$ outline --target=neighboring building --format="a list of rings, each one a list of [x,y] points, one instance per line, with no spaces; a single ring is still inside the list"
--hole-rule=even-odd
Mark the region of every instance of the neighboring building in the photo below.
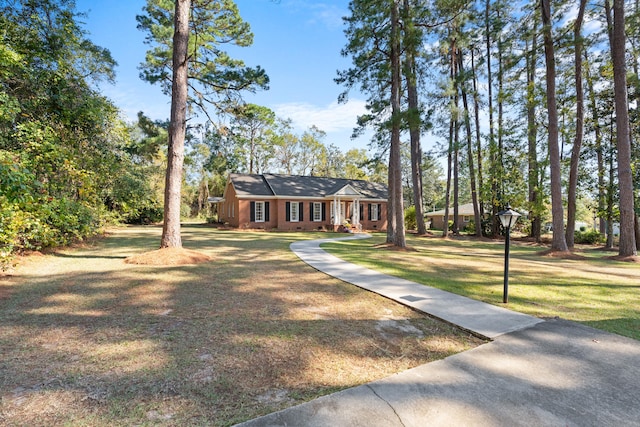
[[[471,222],[474,220],[474,212],[472,202],[467,204],[459,205],[458,210],[458,225],[461,230]],[[431,228],[444,230],[445,218],[445,209],[436,211],[425,213],[425,217],[431,221]],[[453,221],[454,215],[454,211],[452,207],[450,207],[448,220]]]
[[[359,180],[303,176],[293,176],[274,174],[242,174],[234,173],[229,176],[222,199],[217,202],[218,220],[234,227],[241,228],[276,230],[340,230],[346,227],[359,230],[384,231],[387,226],[387,187],[382,184]]]

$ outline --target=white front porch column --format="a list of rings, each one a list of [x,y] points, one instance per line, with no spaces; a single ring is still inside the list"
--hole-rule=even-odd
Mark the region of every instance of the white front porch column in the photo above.
[[[360,208],[359,199],[354,199],[353,202],[353,207],[352,224],[357,226],[359,223],[359,216]]]
[[[333,209],[333,217],[334,215],[333,225],[340,225],[340,208],[338,200],[338,198],[334,196]]]

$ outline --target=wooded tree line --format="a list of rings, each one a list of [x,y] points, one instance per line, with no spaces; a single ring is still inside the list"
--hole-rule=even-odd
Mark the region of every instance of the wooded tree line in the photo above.
[[[92,235],[109,222],[155,222],[163,219],[166,183],[167,148],[172,121],[153,121],[140,112],[135,123],[127,123],[113,103],[98,92],[98,82],[114,81],[116,64],[109,51],[93,44],[80,23],[87,17],[77,11],[73,0],[1,0],[0,5],[0,233],[0,267],[9,265],[13,252],[62,245]],[[323,144],[324,133],[315,127],[298,136],[292,129],[290,121],[278,118],[267,108],[242,102],[240,95],[243,90],[267,87],[268,79],[262,69],[245,67],[242,61],[232,59],[222,51],[220,44],[233,41],[240,46],[250,44],[252,37],[248,25],[240,20],[235,3],[226,0],[217,2],[193,2],[190,31],[199,34],[187,45],[196,60],[190,61],[188,117],[198,113],[210,119],[207,124],[184,128],[187,141],[186,173],[179,172],[178,217],[202,212],[206,208],[208,194],[220,195],[228,172],[275,172],[363,178],[384,175],[384,166],[367,158],[363,149],[344,153],[336,146]],[[138,18],[139,28],[146,32],[151,48],[141,68],[141,77],[152,83],[158,83],[167,94],[171,94],[174,16],[174,2],[150,0]]]
[[[280,119],[268,108],[252,104],[244,104],[240,110],[228,115],[226,120],[187,128],[185,163],[184,190],[182,196],[182,216],[208,216],[207,199],[211,196],[219,196],[223,194],[229,173],[278,173],[290,175],[335,177],[367,180],[386,183],[386,165],[384,161],[370,157],[365,149],[354,148],[344,151],[335,145],[324,143],[325,133],[314,126],[301,133],[295,132],[289,119]],[[157,122],[158,130],[167,128],[167,123]]]
[[[576,199],[591,199],[602,227],[620,221],[620,254],[636,254],[634,192],[637,187],[637,126],[639,7],[637,1],[524,2],[489,1],[356,0],[349,2],[350,15],[345,18],[347,43],[342,53],[354,62],[335,79],[346,88],[340,99],[345,101],[352,87],[368,95],[368,113],[359,118],[356,133],[372,127],[378,155],[370,160],[361,149],[343,153],[335,146],[322,144],[323,132],[315,127],[297,136],[289,124],[264,107],[243,103],[242,92],[268,89],[267,72],[228,56],[224,45],[247,46],[253,37],[233,1],[179,1],[149,0],[138,19],[139,28],[146,33],[150,47],[140,75],[180,101],[167,123],[153,122],[140,113],[137,124],[125,124],[114,104],[99,93],[96,83],[113,79],[115,63],[107,50],[93,44],[83,30],[73,0],[2,0],[0,59],[0,232],[3,260],[14,249],[52,246],[87,236],[108,220],[153,220],[163,213],[179,220],[189,205],[202,209],[212,186],[221,186],[228,171],[298,173],[386,180],[390,188],[388,241],[404,247],[404,196],[409,193],[415,206],[418,232],[424,232],[423,207],[435,205],[434,181],[426,178],[424,168],[438,169],[434,157],[423,154],[420,139],[429,133],[436,135],[447,161],[444,205],[456,211],[462,197],[470,196],[476,209],[475,224],[487,223],[487,233],[499,232],[495,214],[507,203],[531,213],[531,234],[537,238],[550,205],[554,230],[563,230],[566,211],[567,231],[554,234],[554,250],[572,246]],[[199,113],[209,119],[206,125],[187,129],[187,119]],[[175,95],[175,77],[182,72],[184,92]],[[186,7],[187,25],[180,22],[178,9]],[[167,207],[167,199],[177,200],[177,206]],[[403,159],[411,160],[403,173]]]
[[[106,221],[117,216],[124,218],[136,216],[154,203],[145,177],[146,168],[137,167],[126,124],[119,117],[117,108],[95,89],[97,82],[113,80],[115,62],[108,51],[92,43],[79,24],[73,2],[64,0],[0,1],[0,265],[9,260],[12,251],[65,244],[93,233]]]
[[[269,78],[261,67],[249,67],[241,60],[231,58],[225,50],[226,45],[245,46],[251,45],[253,37],[248,24],[243,21],[234,2],[230,0],[207,1],[193,0],[178,0],[173,3],[161,0],[148,0],[143,14],[138,16],[138,28],[147,33],[146,42],[151,47],[142,66],[142,78],[152,83],[160,84],[166,94],[171,96],[171,114],[168,131],[168,151],[164,198],[164,217],[161,247],[181,247],[180,227],[182,182],[188,117],[198,112],[209,118],[202,131],[200,151],[209,151],[209,160],[202,163],[201,173],[208,169],[219,177],[232,171],[261,172],[276,169],[285,173],[332,176],[362,175],[358,168],[368,167],[375,173],[380,162],[367,160],[362,151],[352,150],[343,156],[335,146],[324,147],[319,141],[325,133],[313,126],[298,139],[292,132],[289,120],[276,120],[275,114],[266,107],[244,103],[242,93],[268,89]],[[198,194],[199,206],[208,193],[207,178],[200,180]]]
[[[640,15],[640,2],[619,0],[569,1],[441,0],[351,0],[346,20],[348,41],[342,53],[352,59],[352,67],[339,73],[336,81],[346,87],[343,99],[347,98],[350,89],[357,88],[368,96],[368,113],[359,118],[359,131],[367,127],[374,129],[379,149],[389,153],[390,224],[387,241],[404,247],[402,216],[402,187],[397,185],[401,166],[399,150],[405,134],[411,146],[412,202],[419,213],[424,203],[420,196],[422,153],[420,138],[430,132],[438,139],[447,164],[446,209],[451,205],[456,219],[461,193],[469,194],[474,206],[476,233],[497,234],[500,230],[496,214],[508,204],[529,213],[531,221],[530,234],[539,240],[549,207],[554,230],[552,248],[562,251],[573,246],[577,199],[590,200],[603,234],[609,226],[607,245],[611,247],[613,222],[620,222],[620,255],[635,255],[638,233],[635,189],[639,188],[638,157],[638,122]],[[453,232],[457,233],[461,225],[454,221]],[[424,232],[424,225],[418,224],[419,233]],[[470,187],[461,190],[461,181]]]
[[[283,119],[276,117],[275,113],[266,107],[250,104],[244,104],[234,108],[227,116],[227,121],[214,124],[210,122],[197,130],[201,132],[200,143],[204,145],[208,156],[206,160],[207,170],[212,173],[224,176],[231,172],[258,173],[279,173],[291,175],[337,177],[372,180],[379,182],[386,182],[386,165],[381,160],[369,158],[366,150],[353,148],[343,152],[338,146],[324,143],[326,133],[314,125],[299,135],[294,129],[290,119]]]

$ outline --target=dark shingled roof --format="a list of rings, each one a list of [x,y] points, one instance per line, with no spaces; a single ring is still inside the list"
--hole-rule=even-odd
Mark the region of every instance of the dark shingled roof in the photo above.
[[[295,176],[275,174],[239,174],[235,173],[230,175],[230,179],[239,196],[269,196],[292,197],[328,197],[334,194],[347,185],[349,185],[367,199],[387,199],[387,187],[382,184],[359,180],[353,180],[338,178],[331,178],[307,176]]]
[[[262,175],[250,174],[244,174],[232,173],[230,176],[230,181],[232,182],[237,194],[240,195],[273,196],[273,193],[264,179]]]

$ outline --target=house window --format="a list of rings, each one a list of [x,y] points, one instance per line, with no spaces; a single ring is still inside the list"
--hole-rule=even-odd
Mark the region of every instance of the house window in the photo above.
[[[373,221],[377,221],[380,219],[379,204],[371,204],[371,220]]]
[[[470,222],[470,216],[463,216],[463,222],[467,223]]]
[[[319,202],[314,202],[313,205],[313,216],[312,220],[315,222],[321,222],[322,220],[322,204]]]
[[[299,203],[293,202],[289,204],[290,206],[290,221],[293,222],[298,222],[299,220]]]
[[[265,207],[264,209],[265,202],[261,201],[256,201],[255,204],[255,222],[264,222],[265,220]]]

